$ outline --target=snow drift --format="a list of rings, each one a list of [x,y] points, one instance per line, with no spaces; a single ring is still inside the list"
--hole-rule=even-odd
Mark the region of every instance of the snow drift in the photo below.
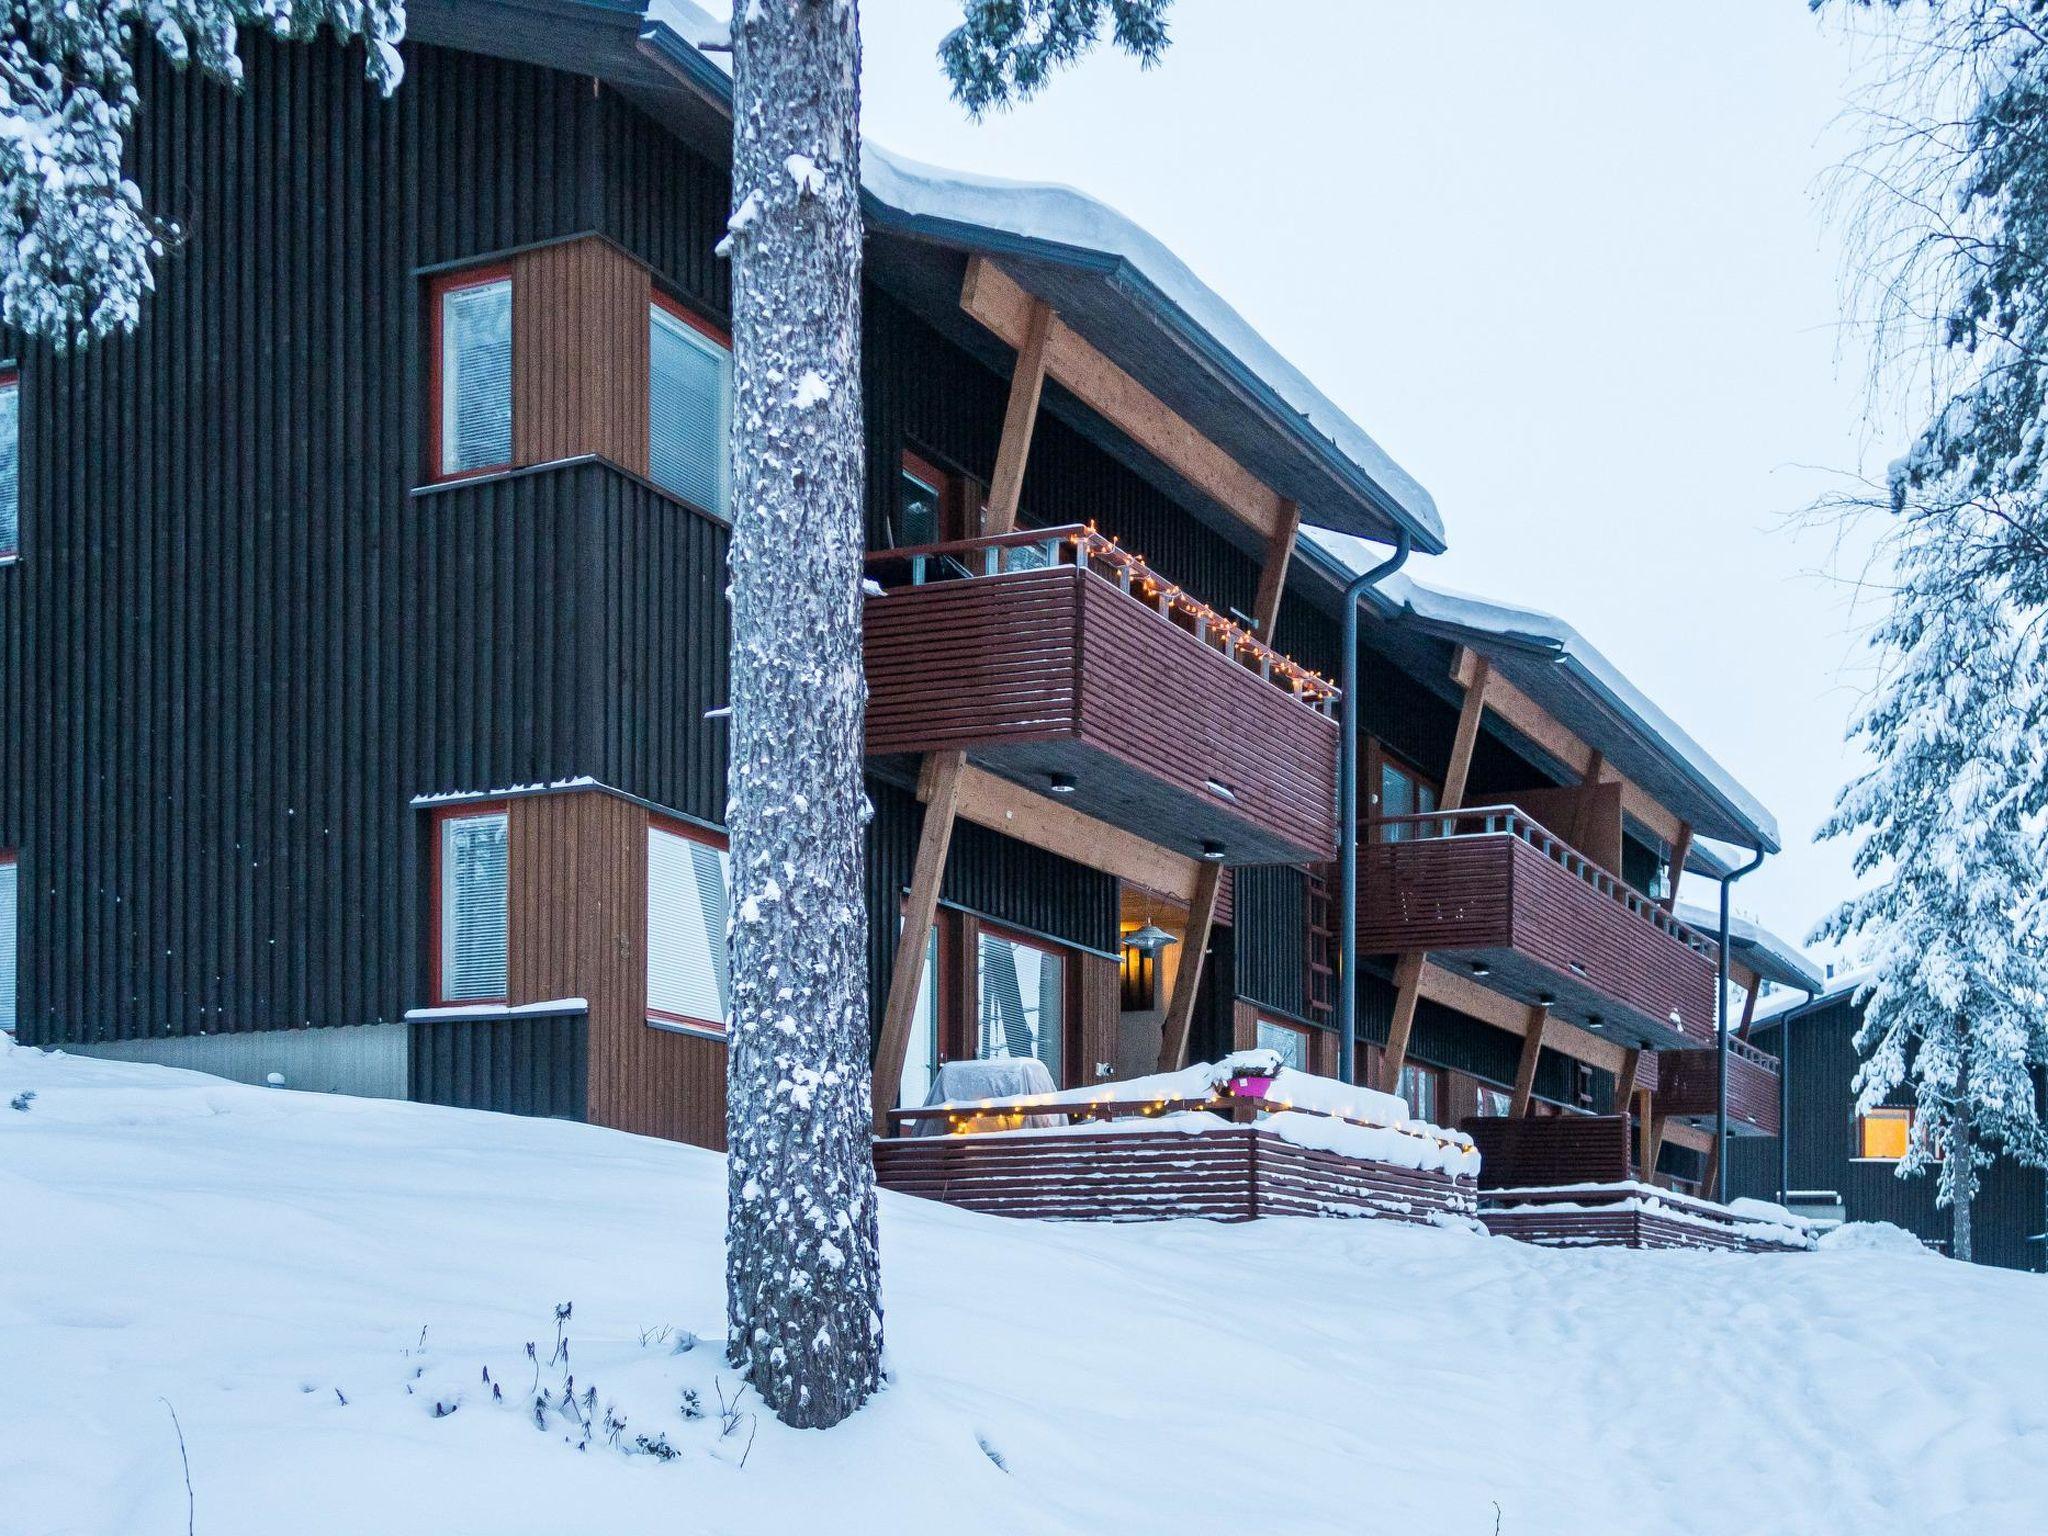
[[[384,1532],[1146,1532],[1477,1533],[1571,1532],[1857,1532],[1967,1521],[1974,1536],[2036,1531],[2048,1502],[2048,1293],[2041,1281],[1836,1235],[1813,1255],[1553,1252],[1459,1232],[1364,1220],[1067,1227],[1005,1221],[884,1195],[890,1386],[866,1411],[831,1433],[787,1432],[741,1397],[721,1362],[723,1163],[701,1151],[569,1124],[246,1087],[166,1069],[52,1056],[0,1045],[0,1533],[182,1532],[187,1512],[174,1410],[190,1457],[195,1528],[206,1536]],[[556,1359],[556,1304],[569,1352]]]

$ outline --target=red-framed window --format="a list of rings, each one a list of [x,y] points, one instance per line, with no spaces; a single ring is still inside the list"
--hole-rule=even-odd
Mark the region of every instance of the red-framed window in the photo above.
[[[729,851],[724,836],[665,817],[650,816],[648,830],[647,989],[646,1021],[659,1027],[723,1035],[729,1026],[731,1003],[728,937],[730,910]]]
[[[889,523],[892,548],[911,548],[953,541],[968,537],[964,477],[913,451],[905,450],[901,458],[897,500]]]
[[[1441,784],[1409,762],[1389,752],[1375,740],[1369,746],[1368,781],[1372,798],[1371,817],[1392,817],[1428,814],[1441,808]],[[1427,824],[1405,823],[1387,830],[1387,841],[1400,841],[1428,835],[1431,829]]]
[[[1261,1015],[1257,1021],[1255,1042],[1258,1047],[1278,1051],[1284,1066],[1306,1074],[1314,1071],[1315,1045],[1314,1033],[1306,1027],[1292,1022]]]
[[[509,814],[503,801],[445,807],[435,815],[433,831],[433,909],[430,922],[433,1001],[438,1006],[505,1002],[509,995]]]
[[[729,333],[657,290],[650,305],[649,390],[649,478],[686,502],[722,518],[730,516],[731,343]]]
[[[1032,1056],[1044,1063],[1055,1085],[1065,1085],[1071,1056],[1077,969],[1073,952],[1053,942],[988,922],[977,922],[971,951],[963,945],[961,962],[973,966],[964,995],[971,1001],[975,1016],[957,1021],[968,1036],[958,1054],[979,1059],[1019,1059]]]
[[[428,300],[429,369],[428,390],[428,474],[435,481],[459,479],[506,469],[513,464],[513,276],[510,264],[496,264],[444,274],[430,282]]]
[[[1396,1092],[1407,1102],[1412,1118],[1431,1124],[1440,1124],[1444,1103],[1444,1074],[1440,1069],[1411,1062],[1402,1065]]]
[[[17,1028],[18,1010],[19,878],[18,854],[10,850],[0,850],[0,1033],[13,1033]]]
[[[20,551],[20,515],[19,472],[20,450],[20,378],[18,368],[0,366],[0,563],[18,558]]]

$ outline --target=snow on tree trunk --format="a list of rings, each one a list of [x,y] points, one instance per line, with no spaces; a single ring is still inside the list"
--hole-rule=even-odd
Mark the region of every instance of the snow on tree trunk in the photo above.
[[[862,241],[858,172],[858,6],[851,0],[749,0],[734,17],[735,129],[731,231],[734,348],[731,749],[728,810],[734,902],[729,1070],[728,1354],[772,1410],[790,1425],[823,1428],[844,1419],[877,1388],[882,1337],[875,1198],[869,1148],[870,1084],[863,860],[864,685],[861,646],[864,442],[859,366]]]

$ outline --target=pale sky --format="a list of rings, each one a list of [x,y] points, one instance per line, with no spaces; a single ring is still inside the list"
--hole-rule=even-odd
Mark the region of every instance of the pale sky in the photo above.
[[[1830,536],[1785,526],[1835,474],[1880,465],[1899,450],[1898,426],[1865,427],[1862,351],[1841,339],[1838,232],[1823,214],[1820,180],[1843,152],[1852,49],[1799,0],[1268,0],[1175,0],[1172,49],[1150,73],[1104,51],[1011,114],[974,126],[950,101],[932,49],[959,14],[958,0],[869,0],[864,6],[866,132],[889,149],[956,168],[1077,185],[1152,230],[1430,489],[1445,519],[1451,553],[1413,566],[1425,580],[1556,612],[1576,626],[1776,812],[1787,850],[1737,888],[1737,908],[1796,940],[1850,885],[1848,847],[1809,842],[1854,758],[1841,736],[1867,677],[1858,631],[1874,610],[1852,612]],[[1712,885],[1690,882],[1686,900],[1712,901]]]

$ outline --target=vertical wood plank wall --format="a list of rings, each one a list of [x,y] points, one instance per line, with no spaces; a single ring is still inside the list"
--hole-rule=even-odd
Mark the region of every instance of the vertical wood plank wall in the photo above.
[[[649,466],[649,311],[652,289],[647,270],[617,246],[593,237],[549,244],[522,253],[513,260],[513,333],[514,463],[530,465],[594,453],[643,475]]]

